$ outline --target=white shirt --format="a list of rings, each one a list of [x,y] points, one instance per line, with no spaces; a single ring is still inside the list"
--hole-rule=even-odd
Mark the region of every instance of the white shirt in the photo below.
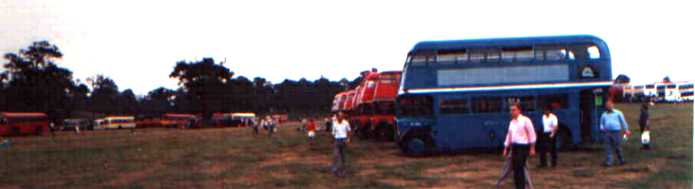
[[[517,119],[511,119],[505,142],[505,146],[509,146],[512,144],[534,144],[536,141],[536,136],[534,127],[532,121],[527,117],[522,115],[518,115]]]
[[[544,133],[549,133],[556,128],[557,128],[558,122],[557,117],[552,113],[551,113],[547,116],[544,114],[543,113],[542,119],[543,125],[543,129]]]
[[[332,130],[332,134],[333,134],[335,139],[343,139],[347,138],[347,133],[351,130],[350,127],[349,123],[345,120],[341,121],[335,121],[333,124]]]

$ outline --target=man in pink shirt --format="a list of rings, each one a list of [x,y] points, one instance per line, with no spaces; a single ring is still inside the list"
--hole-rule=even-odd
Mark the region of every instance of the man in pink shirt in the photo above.
[[[514,104],[510,106],[511,119],[504,145],[503,157],[507,157],[511,152],[512,162],[512,166],[514,174],[514,184],[517,189],[524,189],[527,181],[526,180],[525,169],[527,158],[535,155],[535,151],[536,135],[534,127],[531,120],[527,117],[521,114],[521,109],[519,104]]]

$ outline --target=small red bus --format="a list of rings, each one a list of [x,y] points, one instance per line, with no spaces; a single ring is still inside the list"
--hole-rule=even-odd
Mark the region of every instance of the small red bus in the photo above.
[[[49,132],[49,122],[46,114],[43,113],[33,112],[20,113],[16,112],[0,112],[0,136],[25,135],[43,135]]]

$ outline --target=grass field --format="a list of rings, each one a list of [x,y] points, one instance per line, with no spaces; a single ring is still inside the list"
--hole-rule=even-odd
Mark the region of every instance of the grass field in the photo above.
[[[430,188],[493,188],[503,162],[499,152],[483,152],[415,158],[402,156],[393,143],[354,140],[349,146],[348,157],[350,168],[347,178],[336,178],[330,172],[332,145],[328,134],[321,131],[316,145],[308,146],[305,134],[296,131],[297,125],[284,125],[274,137],[270,138],[265,135],[253,136],[249,128],[228,128],[187,130],[171,129],[140,129],[134,134],[127,130],[86,132],[79,134],[68,132],[60,133],[53,137],[25,137],[13,138],[14,143],[10,149],[0,149],[0,188]],[[623,166],[606,168],[599,166],[604,157],[600,148],[586,148],[582,150],[560,153],[559,167],[552,169],[536,169],[537,157],[530,159],[530,169],[535,188],[691,188],[692,178],[693,105],[689,104],[670,105],[658,104],[652,109],[653,151],[640,151],[637,117],[639,111],[637,105],[622,104],[617,107],[624,112],[635,134],[624,147],[628,164]],[[513,187],[510,178],[504,187]]]

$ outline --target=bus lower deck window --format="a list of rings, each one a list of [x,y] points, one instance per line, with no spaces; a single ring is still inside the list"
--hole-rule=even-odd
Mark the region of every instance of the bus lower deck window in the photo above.
[[[467,113],[469,113],[468,104],[468,100],[464,99],[446,99],[441,101],[440,106],[440,112],[446,114]]]
[[[500,98],[496,97],[485,97],[481,98],[476,98],[472,100],[473,106],[473,112],[478,113],[497,112],[501,112],[502,106],[502,102]]]

